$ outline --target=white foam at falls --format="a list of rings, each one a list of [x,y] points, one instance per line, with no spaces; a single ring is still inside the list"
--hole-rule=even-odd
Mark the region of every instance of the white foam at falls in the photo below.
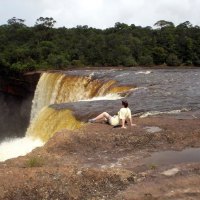
[[[149,116],[153,116],[161,114],[177,114],[184,111],[190,111],[188,109],[184,108],[180,110],[165,111],[161,112],[162,111],[153,111],[147,112],[141,115],[140,118],[144,118]]]
[[[132,91],[143,90],[147,90],[149,88],[145,87],[137,87],[133,89],[131,89]]]
[[[122,74],[115,76],[118,77],[122,77],[129,74],[130,73],[122,73]]]
[[[152,71],[148,71],[150,70],[146,71],[141,71],[134,73],[137,74],[145,74],[146,75],[152,73]]]
[[[0,143],[0,161],[4,161],[11,158],[15,158],[19,156],[23,156],[30,152],[37,147],[43,146],[44,144],[41,140],[37,139],[34,139],[30,137],[24,137],[22,138],[10,138]]]
[[[89,74],[88,78],[91,79],[93,77],[95,73],[93,72]]]
[[[104,96],[102,96],[94,97],[90,99],[78,100],[81,101],[91,101],[106,100],[116,100],[124,98],[125,97],[123,97],[118,94],[117,94],[111,93],[113,94],[108,94]]]
[[[120,93],[109,93],[111,94],[107,94],[103,96],[99,96],[88,99],[83,99],[78,101],[91,101],[106,100],[118,100],[123,98],[126,96],[121,96]],[[140,90],[145,90],[148,88],[144,87],[140,87],[136,88],[133,88],[128,91],[130,92]]]
[[[57,78],[54,82],[54,87],[52,88],[48,81],[52,75],[53,74],[43,73],[39,80],[37,85],[32,103],[31,114],[31,122],[33,119],[40,110],[45,106],[55,103],[55,100],[59,90],[60,85],[62,80],[65,76],[64,74],[57,77]],[[49,91],[49,89],[53,89],[51,90],[51,94],[47,94]]]

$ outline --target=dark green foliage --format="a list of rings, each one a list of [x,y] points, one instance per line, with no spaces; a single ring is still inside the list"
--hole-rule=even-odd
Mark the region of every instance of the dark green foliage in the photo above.
[[[54,66],[56,70],[57,69],[61,69],[64,68],[69,65],[69,62],[67,58],[67,55],[61,54],[63,55],[49,54],[48,57],[48,63],[50,66]]]
[[[144,66],[161,65],[166,64],[170,66],[187,65],[191,65],[200,66],[200,26],[194,26],[188,21],[182,23],[175,27],[172,22],[161,20],[155,23],[156,29],[149,27],[144,27],[132,25],[128,25],[123,23],[117,22],[114,27],[108,28],[104,30],[91,28],[86,25],[68,29],[64,27],[60,28],[53,28],[56,22],[53,18],[43,17],[38,18],[34,27],[28,27],[24,24],[25,20],[14,17],[8,20],[8,24],[0,26],[0,73],[12,73],[23,72],[42,69],[64,69],[68,67],[101,66],[125,66],[129,67],[139,65]]]
[[[138,65],[134,58],[130,56],[131,57],[126,57],[123,61],[123,65],[129,67],[133,66],[137,66]]]
[[[53,28],[53,27],[56,22],[52,17],[48,18],[50,17],[47,17],[43,18],[45,17],[41,17],[37,19],[36,22],[35,26],[45,27],[49,28]]]
[[[153,25],[161,28],[166,27],[173,26],[175,25],[171,22],[163,20],[160,20]]]
[[[194,65],[196,66],[200,66],[200,58],[197,56],[195,56],[193,62]]]
[[[172,53],[172,54],[169,55],[166,60],[166,64],[169,66],[179,66],[181,63],[177,56],[178,55],[176,55]],[[190,66],[192,64],[191,62]]]
[[[156,65],[161,65],[165,63],[167,54],[166,50],[162,47],[156,47],[154,48],[152,54],[153,52],[153,60]]]
[[[153,64],[153,58],[149,55],[145,56],[141,56],[139,59],[139,64],[143,66],[152,66]]]

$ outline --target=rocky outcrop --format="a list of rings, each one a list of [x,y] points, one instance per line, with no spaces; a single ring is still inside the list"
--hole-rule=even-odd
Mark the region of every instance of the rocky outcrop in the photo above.
[[[7,77],[0,75],[0,91],[3,93],[13,95],[13,96],[26,97],[33,93],[34,93],[36,85],[38,81],[40,76],[40,72],[31,72],[33,73],[28,73],[15,76]]]
[[[46,143],[44,147],[38,148],[26,156],[12,159],[0,164],[0,199],[12,200],[10,199],[23,200],[50,199],[54,200],[59,199],[96,200],[101,199],[110,200],[114,199],[121,200],[137,200],[156,199],[160,200],[167,199],[199,199],[200,163],[183,163],[159,165],[149,165],[144,162],[144,158],[148,156],[154,151],[167,150],[179,150],[189,147],[200,147],[200,122],[198,119],[194,120],[178,120],[170,118],[152,117],[141,119],[135,118],[134,121],[137,125],[126,129],[114,128],[106,124],[95,123],[86,125],[80,130],[75,132],[64,130],[57,133]],[[152,127],[160,127],[159,132],[148,132],[145,127]],[[167,176],[163,173],[172,169],[179,169],[173,174]]]

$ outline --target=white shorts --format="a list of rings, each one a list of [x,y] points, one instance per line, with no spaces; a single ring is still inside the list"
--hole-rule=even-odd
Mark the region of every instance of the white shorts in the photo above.
[[[119,125],[120,123],[119,117],[116,115],[115,115],[111,117],[108,122],[109,122],[110,125],[115,126]]]

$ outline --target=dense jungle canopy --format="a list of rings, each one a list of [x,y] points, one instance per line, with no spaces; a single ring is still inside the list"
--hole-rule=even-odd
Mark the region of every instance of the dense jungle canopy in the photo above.
[[[117,22],[114,26],[103,30],[86,26],[78,26],[74,28],[65,28],[67,27],[54,28],[56,21],[50,17],[41,17],[37,19],[35,25],[31,27],[25,26],[25,20],[14,17],[8,20],[7,24],[0,26],[0,72],[6,74],[11,72],[15,73],[20,72],[24,72],[45,69],[66,69],[67,67],[102,66],[148,66],[159,65],[178,66],[182,65],[193,66],[200,66],[200,26],[194,26],[188,21],[187,21],[176,26],[171,22],[163,20],[156,22],[153,28],[149,26],[147,27],[136,26],[133,24],[129,25]]]

